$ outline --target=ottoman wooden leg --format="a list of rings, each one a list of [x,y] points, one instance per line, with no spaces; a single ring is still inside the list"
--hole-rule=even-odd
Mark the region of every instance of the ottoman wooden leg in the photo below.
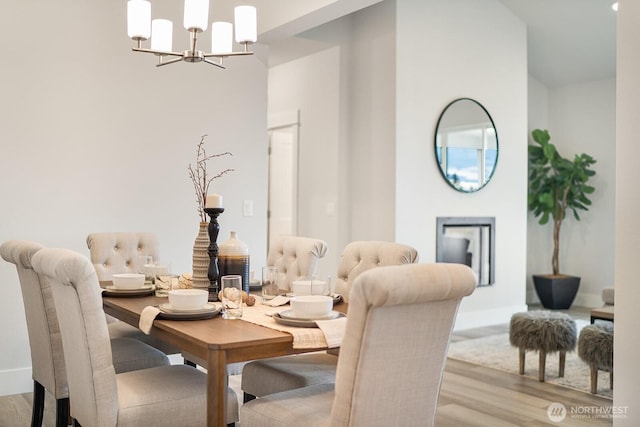
[[[524,348],[519,348],[519,372],[521,375],[524,374],[525,368],[525,352]]]
[[[566,352],[564,351],[560,351],[559,354],[559,377],[564,377],[565,366],[566,358]]]
[[[613,371],[612,369],[609,373],[610,377],[610,389],[613,390]]]
[[[597,392],[597,383],[598,369],[596,364],[591,364],[590,367],[590,372],[591,380],[590,378],[591,386],[591,390],[590,390],[592,394],[596,394]]]
[[[546,356],[546,351],[540,349],[539,360],[538,378],[540,382],[544,382],[545,376]]]

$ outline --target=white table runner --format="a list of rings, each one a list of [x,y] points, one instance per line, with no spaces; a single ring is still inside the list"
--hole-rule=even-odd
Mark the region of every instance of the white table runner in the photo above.
[[[328,348],[339,347],[344,336],[344,331],[346,324],[346,317],[318,322],[319,328],[308,328],[288,326],[278,323],[268,314],[277,313],[290,309],[289,305],[277,307],[271,307],[258,302],[253,306],[244,306],[242,320],[291,334],[293,337],[293,348],[300,349],[323,348]]]

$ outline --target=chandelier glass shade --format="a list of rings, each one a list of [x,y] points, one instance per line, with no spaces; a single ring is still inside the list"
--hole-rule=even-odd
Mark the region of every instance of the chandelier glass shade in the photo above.
[[[173,51],[173,22],[165,19],[151,19],[151,3],[147,0],[128,0],[127,7],[127,28],[128,36],[137,43],[132,51],[155,54],[158,58],[157,67],[183,61],[193,63],[204,62],[224,69],[223,61],[225,57],[253,55],[248,46],[257,41],[257,29],[256,8],[252,6],[237,6],[234,11],[235,31],[235,41],[243,46],[243,51],[233,52],[233,37],[234,25],[228,22],[212,22],[211,27],[211,52],[205,52],[198,47],[198,34],[208,29],[209,0],[185,0],[183,26],[189,33],[190,45],[188,49],[183,51]],[[142,42],[150,39],[150,48],[142,48]]]

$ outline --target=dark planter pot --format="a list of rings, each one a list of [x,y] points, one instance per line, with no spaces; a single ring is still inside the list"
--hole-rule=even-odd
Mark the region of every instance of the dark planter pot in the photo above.
[[[543,306],[549,309],[566,309],[570,308],[574,300],[578,290],[580,282],[580,277],[565,275],[560,276],[542,275],[533,275],[533,280],[537,294]]]

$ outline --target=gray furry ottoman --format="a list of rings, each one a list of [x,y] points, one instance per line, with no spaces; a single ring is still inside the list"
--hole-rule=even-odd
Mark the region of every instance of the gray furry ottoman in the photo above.
[[[559,376],[564,377],[566,353],[575,349],[577,336],[575,322],[569,315],[558,312],[540,310],[518,313],[514,314],[511,319],[509,332],[511,345],[519,348],[519,373],[524,375],[525,357],[526,351],[539,351],[539,358],[538,379],[543,383],[545,376],[546,355],[550,353],[559,352]]]
[[[597,380],[598,370],[602,370],[610,372],[610,388],[613,389],[613,324],[608,323],[599,323],[586,326],[581,330],[578,342],[578,354],[580,358],[590,366],[591,379],[590,388],[591,393],[597,393]]]

